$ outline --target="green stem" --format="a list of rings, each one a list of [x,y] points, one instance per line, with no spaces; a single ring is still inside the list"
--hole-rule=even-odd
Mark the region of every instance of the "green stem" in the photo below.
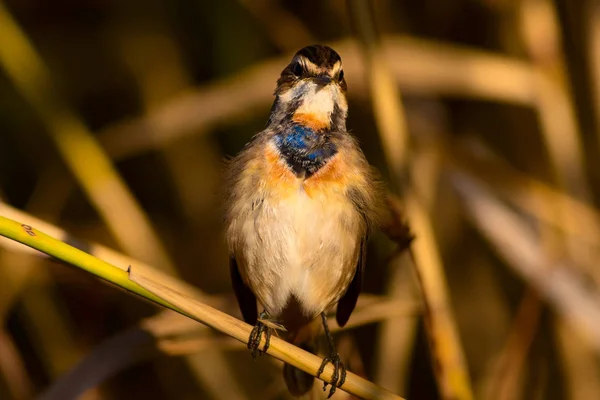
[[[119,268],[71,246],[44,233],[28,225],[20,223],[4,217],[0,217],[0,235],[16,241],[37,250],[49,255],[57,259],[82,269],[104,280],[120,287],[128,291],[136,294],[148,300],[188,316],[187,314],[130,280],[127,272]]]

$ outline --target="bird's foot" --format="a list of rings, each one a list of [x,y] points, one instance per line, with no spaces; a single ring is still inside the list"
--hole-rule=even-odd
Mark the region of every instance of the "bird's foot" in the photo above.
[[[260,315],[258,320],[255,326],[251,332],[248,343],[248,349],[250,349],[253,358],[256,358],[257,354],[260,355],[267,352],[270,345],[270,341],[272,330],[269,326],[260,320],[268,320],[269,316],[264,310]],[[260,346],[263,334],[265,335],[265,343],[261,351]]]
[[[330,383],[331,387],[327,398],[329,398],[335,393],[337,388],[342,386],[346,379],[346,367],[341,360],[339,354],[335,352],[324,358],[316,376],[318,379],[323,372],[325,367],[329,362],[334,366],[334,371],[330,382],[324,382],[323,387],[323,391],[325,391]]]

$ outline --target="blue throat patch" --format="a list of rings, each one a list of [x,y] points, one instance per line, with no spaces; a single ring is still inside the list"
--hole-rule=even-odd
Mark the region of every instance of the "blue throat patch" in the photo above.
[[[329,136],[326,132],[318,133],[312,129],[302,125],[293,124],[273,138],[277,146],[287,163],[297,176],[303,175],[309,177],[318,171],[331,157],[337,153],[337,149],[334,143],[329,140]]]

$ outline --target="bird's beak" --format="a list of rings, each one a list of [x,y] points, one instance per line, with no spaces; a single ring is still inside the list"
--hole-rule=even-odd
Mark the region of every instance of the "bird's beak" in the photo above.
[[[318,76],[312,78],[313,82],[320,88],[325,86],[331,83],[332,80],[331,77],[327,76]]]

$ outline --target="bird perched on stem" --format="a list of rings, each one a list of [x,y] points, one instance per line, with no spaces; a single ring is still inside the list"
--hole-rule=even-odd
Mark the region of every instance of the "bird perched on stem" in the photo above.
[[[337,303],[336,320],[341,327],[345,325],[356,304],[360,292],[365,265],[367,238],[372,227],[378,224],[384,208],[382,190],[356,141],[346,130],[347,105],[346,84],[340,56],[330,46],[314,45],[300,49],[282,72],[277,82],[274,102],[266,128],[255,136],[237,156],[229,162],[226,172],[226,232],[230,255],[230,270],[233,287],[245,321],[255,326],[247,344],[254,356],[268,350],[272,326],[282,325],[285,329],[284,338],[294,344],[316,354],[316,341],[322,321],[329,345],[328,356],[324,359],[317,377],[328,363],[333,363],[334,370],[329,397],[345,382],[346,369],[337,352],[327,325],[326,312]],[[284,378],[291,393],[298,396],[308,392],[313,385],[314,377],[289,365],[284,365]],[[256,299],[264,309],[259,316]],[[263,349],[259,348],[263,334],[266,340]]]

